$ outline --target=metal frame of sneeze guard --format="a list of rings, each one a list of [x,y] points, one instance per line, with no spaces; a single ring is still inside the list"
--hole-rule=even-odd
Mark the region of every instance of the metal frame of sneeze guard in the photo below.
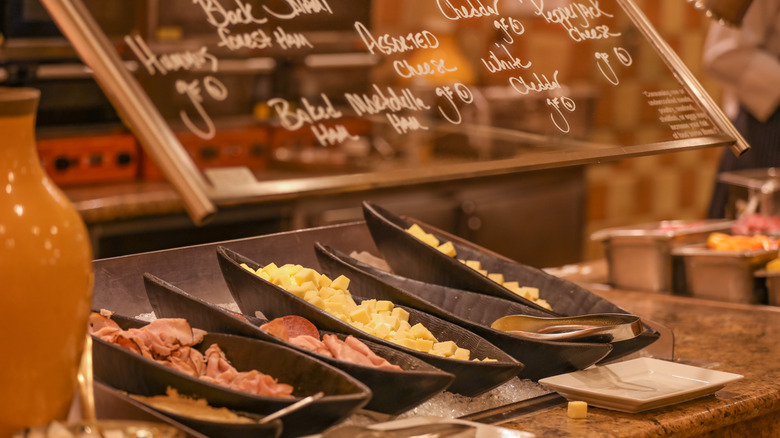
[[[216,208],[207,194],[208,188],[207,183],[146,93],[130,73],[81,0],[42,0],[42,2],[62,32],[69,40],[87,66],[95,72],[95,78],[126,123],[133,129],[134,133],[166,177],[182,198],[189,214],[196,224],[203,224],[216,213]]]
[[[731,147],[734,154],[738,156],[747,151],[750,147],[718,105],[685,66],[681,59],[659,34],[646,17],[632,0],[616,0],[668,66],[676,74],[687,91],[697,97],[705,110],[710,116],[719,129],[733,137],[736,141]]]

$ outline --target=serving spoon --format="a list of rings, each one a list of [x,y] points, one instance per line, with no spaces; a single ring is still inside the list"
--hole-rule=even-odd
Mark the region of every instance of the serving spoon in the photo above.
[[[641,320],[638,316],[629,314],[592,314],[567,317],[541,317],[525,315],[508,315],[497,319],[491,324],[491,328],[514,335],[537,340],[567,341],[615,342],[633,338],[639,335],[643,330]]]

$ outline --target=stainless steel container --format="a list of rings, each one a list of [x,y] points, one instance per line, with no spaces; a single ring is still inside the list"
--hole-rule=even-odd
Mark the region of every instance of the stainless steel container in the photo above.
[[[754,274],[769,261],[776,257],[778,253],[777,249],[765,250],[739,251],[719,251],[709,249],[702,245],[692,245],[673,249],[673,254],[683,258],[685,273],[686,293],[694,297],[737,303],[760,304],[766,304],[766,291],[761,282]]]
[[[756,277],[759,281],[763,281],[766,288],[767,300],[767,305],[780,306],[780,272],[776,271],[768,271],[761,269],[756,272]]]
[[[734,221],[728,220],[710,220],[688,221],[677,220],[656,222],[633,226],[603,229],[592,234],[590,239],[603,241],[608,267],[608,281],[613,287],[634,290],[672,293],[684,290],[684,275],[682,263],[671,254],[673,248],[705,241],[709,233],[729,230]]]

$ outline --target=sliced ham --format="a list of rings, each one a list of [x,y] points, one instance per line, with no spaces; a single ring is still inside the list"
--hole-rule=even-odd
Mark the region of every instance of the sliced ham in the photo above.
[[[305,318],[294,315],[290,315],[277,318],[259,327],[284,340],[288,340],[303,335],[307,335],[319,339],[319,332],[315,325]],[[286,336],[282,334],[283,332]]]
[[[374,366],[385,369],[402,370],[399,366],[392,364],[385,359],[377,355],[361,341],[350,334],[345,340],[345,343],[368,358]]]
[[[370,367],[374,367],[391,370],[401,370],[401,367],[392,364],[385,359],[377,355],[366,345],[361,341],[350,335],[343,342],[337,335],[325,334],[320,341],[319,332],[315,325],[303,317],[291,315],[273,319],[259,327],[279,338],[289,342],[296,346],[329,357],[333,357],[348,362]]]
[[[300,335],[289,340],[294,345],[320,354],[329,357],[334,357],[334,356],[326,345],[321,341],[317,338],[311,336],[305,335]]]
[[[207,348],[205,354],[192,347],[203,341],[206,331],[191,327],[185,319],[175,318],[160,318],[141,328],[122,330],[108,315],[92,313],[89,320],[90,333],[100,338],[184,373],[213,383],[263,396],[292,397],[293,387],[279,382],[272,377],[255,370],[240,372],[232,366],[221,349],[216,343]]]

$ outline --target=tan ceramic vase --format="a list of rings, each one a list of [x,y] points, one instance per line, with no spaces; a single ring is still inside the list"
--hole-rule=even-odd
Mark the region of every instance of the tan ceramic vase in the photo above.
[[[78,366],[84,346],[93,285],[92,254],[89,237],[82,219],[64,195],[45,174],[40,163],[35,144],[35,119],[40,93],[34,89],[0,87],[0,335],[3,357],[0,361],[0,438],[10,436],[15,430],[66,419],[76,390]]]

